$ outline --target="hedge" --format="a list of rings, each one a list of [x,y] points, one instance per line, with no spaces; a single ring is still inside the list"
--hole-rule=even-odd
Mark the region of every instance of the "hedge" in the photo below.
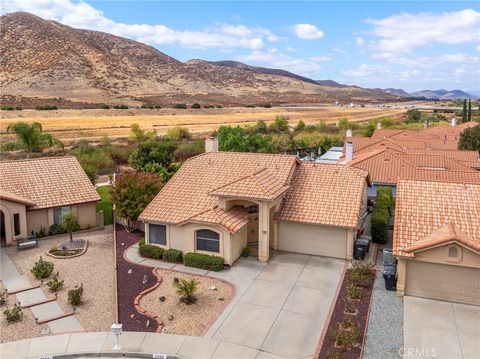
[[[168,249],[163,252],[163,260],[167,262],[178,263],[183,261],[182,254],[183,253],[179,250],[175,249]]]
[[[221,257],[204,254],[198,253],[187,253],[184,258],[184,263],[186,266],[199,268],[207,270],[217,271],[221,271],[224,267],[224,259]]]
[[[393,202],[392,191],[391,187],[378,187],[375,207],[379,209],[388,209],[389,213],[392,214],[393,210]]]
[[[161,259],[162,259],[163,253],[164,253],[164,249],[155,245],[145,244],[145,239],[141,239],[139,242],[139,252],[140,256],[148,258]]]
[[[379,243],[383,244],[387,243],[388,237],[388,228],[390,217],[388,210],[384,208],[376,208],[373,213],[371,223],[371,227],[372,241],[375,243]]]

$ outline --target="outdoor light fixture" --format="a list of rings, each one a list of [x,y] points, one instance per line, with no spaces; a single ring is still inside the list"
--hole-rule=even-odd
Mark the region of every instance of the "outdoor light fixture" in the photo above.
[[[121,349],[120,340],[120,336],[122,333],[122,324],[112,324],[111,329],[112,334],[114,334],[116,338],[115,345],[113,349],[115,350],[119,350]]]

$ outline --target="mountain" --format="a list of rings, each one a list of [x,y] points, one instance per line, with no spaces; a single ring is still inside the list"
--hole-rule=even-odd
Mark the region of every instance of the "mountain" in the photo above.
[[[417,97],[422,97],[436,99],[473,99],[477,97],[461,90],[451,90],[451,91],[444,89],[440,89],[438,90],[425,90],[414,92],[411,94]]]
[[[0,16],[0,82],[3,98],[13,98],[26,103],[55,100],[66,106],[74,104],[122,103],[139,106],[143,102],[167,104],[183,102],[220,103],[226,105],[238,105],[269,102],[276,103],[314,103],[330,101],[352,101],[373,102],[398,100],[398,98],[389,94],[353,86],[334,86],[324,83],[319,84],[313,80],[282,70],[262,68],[231,61],[212,62],[193,60],[183,63],[145,44],[98,31],[77,29],[52,21],[48,21],[29,13],[19,12]]]
[[[320,85],[333,87],[342,88],[350,87],[349,85],[344,85],[332,80],[316,80],[315,82]],[[356,87],[357,86],[353,86],[351,87]]]
[[[413,95],[407,92],[402,89],[389,88],[383,89],[379,88],[375,88],[371,90],[374,90],[379,91],[396,96],[404,98],[414,97]]]

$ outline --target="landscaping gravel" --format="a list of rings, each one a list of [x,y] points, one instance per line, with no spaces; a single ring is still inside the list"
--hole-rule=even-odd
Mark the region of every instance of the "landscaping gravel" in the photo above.
[[[386,291],[382,271],[383,267],[382,262],[382,247],[378,252],[376,267],[377,270],[373,293],[371,308],[363,354],[363,359],[380,359],[401,358],[399,351],[403,346],[403,298],[397,296],[396,291]]]

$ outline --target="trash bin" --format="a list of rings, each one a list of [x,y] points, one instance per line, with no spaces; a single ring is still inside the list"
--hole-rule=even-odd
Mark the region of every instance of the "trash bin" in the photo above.
[[[367,238],[361,237],[356,239],[355,243],[358,244],[365,246],[366,252],[367,254],[369,250],[370,240]]]
[[[395,291],[396,289],[396,270],[390,266],[388,266],[382,272],[385,283],[385,289],[389,291]]]
[[[365,259],[366,251],[366,246],[365,246],[361,244],[356,244],[355,247],[354,256],[356,260],[363,260]]]
[[[393,255],[393,250],[389,248],[385,248],[384,250],[383,248],[383,263],[386,264],[394,264],[396,263],[396,259]]]

